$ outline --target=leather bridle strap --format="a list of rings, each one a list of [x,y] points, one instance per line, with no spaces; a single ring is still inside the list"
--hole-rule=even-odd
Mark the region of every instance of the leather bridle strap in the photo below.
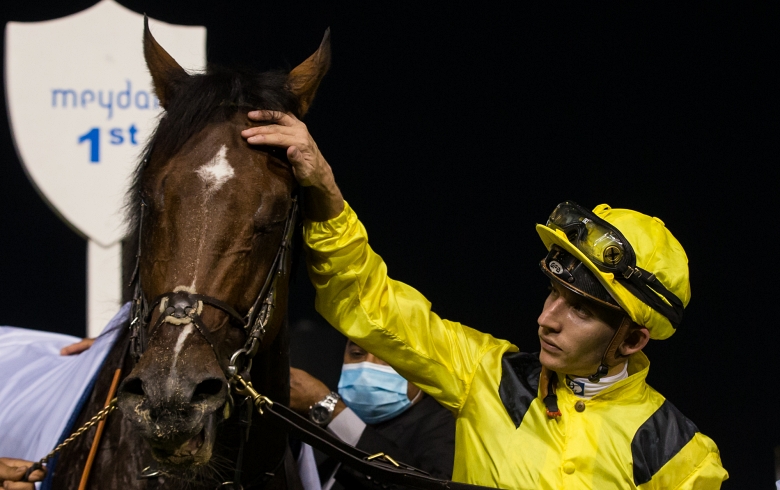
[[[280,422],[293,436],[358,471],[366,475],[379,479],[384,483],[397,484],[405,487],[428,490],[440,489],[469,490],[485,489],[485,487],[437,479],[413,467],[397,462],[397,466],[384,459],[385,454],[374,458],[368,453],[347,444],[323,429],[304,418],[285,406],[276,403],[263,412],[267,418]]]
[[[287,259],[290,250],[298,212],[298,196],[293,196],[279,247],[261,288],[252,306],[246,316],[242,316],[230,305],[216,298],[206,295],[194,293],[187,293],[188,301],[214,307],[223,311],[242,325],[247,334],[247,340],[244,346],[233,354],[230,359],[230,367],[238,372],[249,366],[263,339],[266,325],[270,322],[275,305],[274,298],[278,279],[288,273],[286,269]],[[140,284],[139,269],[141,253],[141,232],[139,226],[139,244],[135,267],[131,281],[135,286],[133,305],[133,318],[131,323],[134,357],[138,360],[145,349],[147,342],[161,324],[165,323],[168,316],[165,311],[161,311],[158,319],[147,333],[145,327],[151,319],[152,312],[164,301],[172,299],[179,291],[168,292],[157,296],[150,305],[146,303]],[[213,337],[200,318],[200,313],[187,312],[187,316],[212,347],[219,360],[221,357]],[[143,222],[145,204],[141,201],[141,218]],[[227,378],[234,374],[225,372]]]
[[[385,484],[395,484],[410,488],[426,490],[472,490],[487,489],[487,487],[437,479],[418,469],[397,461],[383,453],[372,455],[342,441],[322,428],[283,405],[274,402],[256,392],[249,382],[248,384],[238,375],[232,380],[237,393],[251,396],[260,415],[269,420],[280,424],[293,436],[346,465]]]
[[[205,326],[200,315],[195,312],[190,312],[187,317],[190,324],[194,325],[198,331],[211,347],[227,379],[229,379],[229,375],[227,372],[227,367],[222,361],[222,356],[219,349],[217,341],[210,330]],[[207,295],[195,294],[187,294],[188,298],[196,303],[200,302],[205,305],[209,305],[221,310],[242,323],[243,319],[240,314],[230,306],[223,302]],[[168,322],[169,311],[165,310],[160,312],[159,317],[148,333],[150,340],[158,328],[164,323]],[[163,294],[157,297],[151,306],[150,311],[152,311],[164,300],[169,300],[178,292],[172,292]]]

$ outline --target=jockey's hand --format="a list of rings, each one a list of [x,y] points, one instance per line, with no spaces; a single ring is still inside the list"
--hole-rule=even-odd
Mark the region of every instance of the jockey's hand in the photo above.
[[[64,356],[71,355],[75,355],[87,350],[93,345],[95,339],[91,338],[85,338],[80,341],[76,343],[63,347],[60,351],[60,355]]]
[[[338,216],[343,209],[343,197],[336,183],[330,166],[321,153],[305,124],[291,114],[274,111],[261,111],[248,112],[249,119],[263,124],[243,130],[241,134],[250,144],[286,148],[286,154],[298,183],[305,188],[307,193],[306,214],[308,218],[317,221],[324,221]]]
[[[314,404],[327,396],[331,391],[326,385],[303,370],[291,368],[290,373],[290,408],[304,415],[308,415],[310,409]],[[340,413],[347,406],[339,399],[334,411],[334,417]]]
[[[34,483],[20,482],[27,470],[33,463],[28,461],[10,458],[0,458],[0,483],[2,483],[4,489],[23,490],[34,490]],[[41,481],[45,475],[45,470],[36,470],[30,475],[29,482]]]

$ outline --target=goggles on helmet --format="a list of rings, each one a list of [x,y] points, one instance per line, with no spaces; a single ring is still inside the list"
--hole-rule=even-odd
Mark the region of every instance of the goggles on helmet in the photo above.
[[[548,219],[546,226],[552,229],[562,231],[570,242],[581,252],[601,271],[614,274],[616,280],[643,302],[669,319],[670,323],[676,328],[681,321],[684,307],[682,301],[664,287],[654,274],[638,267],[634,250],[619,230],[592,212],[571,201],[565,201],[557,206]]]

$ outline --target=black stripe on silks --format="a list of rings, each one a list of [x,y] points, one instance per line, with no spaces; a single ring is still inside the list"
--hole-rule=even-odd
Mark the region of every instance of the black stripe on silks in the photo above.
[[[517,427],[519,427],[527,410],[537,395],[541,365],[539,361],[538,353],[531,354],[527,353],[506,353],[502,359],[502,376],[499,388],[499,395],[507,412]]]
[[[667,399],[659,408],[636,432],[631,443],[634,474],[634,484],[638,486],[647,482],[690,441],[699,429],[675,407]]]

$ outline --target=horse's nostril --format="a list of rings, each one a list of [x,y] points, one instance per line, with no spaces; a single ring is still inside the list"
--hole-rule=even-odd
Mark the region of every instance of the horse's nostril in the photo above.
[[[146,395],[143,388],[143,384],[140,378],[133,378],[125,381],[120,391],[127,393],[142,396]]]
[[[199,383],[196,387],[193,394],[192,401],[197,402],[205,400],[212,397],[218,396],[222,391],[224,384],[223,380],[212,378],[211,379],[207,379]]]

